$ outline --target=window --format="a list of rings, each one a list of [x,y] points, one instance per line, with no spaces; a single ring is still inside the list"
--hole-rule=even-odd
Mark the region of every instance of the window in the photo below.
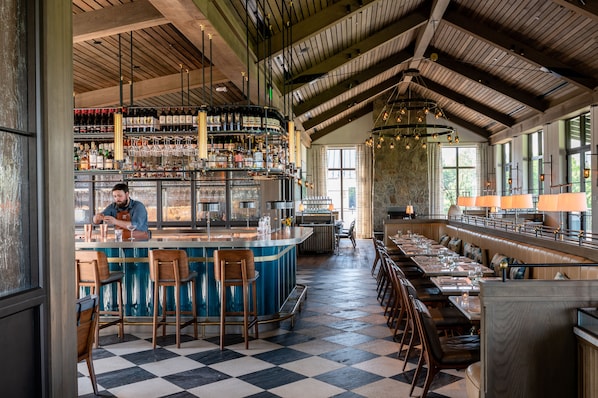
[[[512,193],[512,188],[514,176],[513,170],[512,153],[512,142],[508,142],[502,145],[502,162],[504,169],[502,184],[502,189],[503,195],[507,195]]]
[[[543,185],[541,181],[540,176],[544,173],[543,168],[543,131],[538,131],[528,135],[528,157],[529,161],[528,176],[528,192],[535,196],[543,193]]]
[[[357,185],[356,162],[356,148],[327,149],[327,189],[328,195],[332,200],[335,210],[339,211],[339,217],[347,224],[356,219],[357,205]]]
[[[443,209],[446,214],[451,204],[455,204],[457,196],[473,196],[477,194],[478,190],[476,165],[477,163],[477,151],[475,147],[466,147],[446,146],[441,149],[442,169],[442,180],[444,195]]]
[[[586,113],[579,116],[569,119],[565,121],[566,144],[567,164],[567,183],[571,184],[570,189],[571,192],[585,192],[587,202],[588,210],[585,214],[573,213],[568,213],[566,228],[573,230],[582,230],[588,232],[591,228],[591,223],[585,220],[591,220],[591,176],[586,177],[584,172],[586,168],[590,170],[591,158],[591,137],[590,114]]]

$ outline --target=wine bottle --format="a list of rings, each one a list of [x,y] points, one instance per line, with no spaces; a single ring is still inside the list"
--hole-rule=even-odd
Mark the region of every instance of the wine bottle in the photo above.
[[[163,107],[160,111],[159,118],[159,130],[162,131],[166,131],[166,112],[164,108]]]

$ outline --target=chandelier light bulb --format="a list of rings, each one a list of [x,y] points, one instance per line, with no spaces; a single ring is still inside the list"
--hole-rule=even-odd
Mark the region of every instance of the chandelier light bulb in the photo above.
[[[402,121],[402,119],[400,115],[398,115],[396,119],[397,123],[401,123]]]
[[[405,146],[406,151],[407,150],[410,150],[410,146],[408,142]]]
[[[435,139],[439,138],[438,137],[438,134],[436,133],[435,133],[431,136]]]
[[[381,147],[382,147],[380,143],[377,144],[377,149],[381,149]]]
[[[414,137],[415,140],[419,140],[420,138],[419,134],[416,134]]]
[[[400,113],[403,115],[407,114],[406,113],[406,109],[404,106],[400,109]]]
[[[427,145],[425,141],[423,142],[422,143],[422,148],[425,149],[427,148]]]
[[[394,146],[394,142],[391,142],[389,146],[391,148],[389,149],[394,149],[395,145]]]
[[[389,115],[388,112],[385,111],[383,115],[383,120],[385,121],[387,120]]]
[[[396,141],[400,141],[401,140],[401,136],[399,133],[395,138]]]
[[[423,111],[425,115],[426,113],[426,116],[429,112],[429,111],[428,107],[424,107]]]
[[[450,135],[447,135],[447,140],[448,142],[452,142],[452,135],[448,134]]]

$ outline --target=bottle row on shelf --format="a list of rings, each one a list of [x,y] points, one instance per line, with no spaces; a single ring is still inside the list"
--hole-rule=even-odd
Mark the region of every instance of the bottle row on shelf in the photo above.
[[[221,169],[275,170],[280,171],[286,170],[288,166],[287,146],[285,140],[274,143],[260,140],[247,142],[230,140],[225,142],[221,140],[214,140],[207,144],[207,159],[200,159],[197,143],[193,137],[183,137],[179,136],[162,139],[158,137],[130,139],[125,139],[122,165],[117,166],[122,170],[188,170]],[[117,168],[114,158],[114,143],[100,143],[97,147],[94,141],[90,143],[75,143],[74,148],[74,170],[109,170]]]
[[[196,107],[182,106],[180,107],[164,107],[158,108],[136,107],[110,108],[82,108],[74,110],[74,135],[110,135],[114,133],[114,115],[118,112],[122,112],[122,128],[125,133],[183,132],[196,132],[198,128],[198,115],[200,111],[205,111],[207,115],[207,130],[212,133],[233,131],[242,132],[284,134],[286,130],[286,121],[279,112],[273,109],[259,106],[232,106],[210,107]]]

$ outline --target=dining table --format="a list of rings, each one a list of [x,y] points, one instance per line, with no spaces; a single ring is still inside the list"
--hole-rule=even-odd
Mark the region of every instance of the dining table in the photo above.
[[[451,296],[452,295],[460,295],[466,292],[471,296],[479,294],[480,290],[479,282],[477,283],[473,282],[469,277],[457,276],[436,276],[434,277],[430,277],[430,281],[439,289],[442,294]],[[480,280],[499,280],[502,278],[493,276],[491,277],[484,277]]]
[[[488,277],[496,275],[493,270],[476,262],[469,258],[464,256],[456,255],[451,258],[452,265],[448,262],[442,262],[438,257],[417,255],[411,257],[415,264],[423,271],[425,276],[431,277],[436,276],[466,277],[469,276],[470,272],[477,272],[481,273],[481,277]]]
[[[473,296],[466,294],[455,296],[449,296],[449,301],[465,316],[472,322],[479,322],[481,318],[481,302],[479,296]]]

